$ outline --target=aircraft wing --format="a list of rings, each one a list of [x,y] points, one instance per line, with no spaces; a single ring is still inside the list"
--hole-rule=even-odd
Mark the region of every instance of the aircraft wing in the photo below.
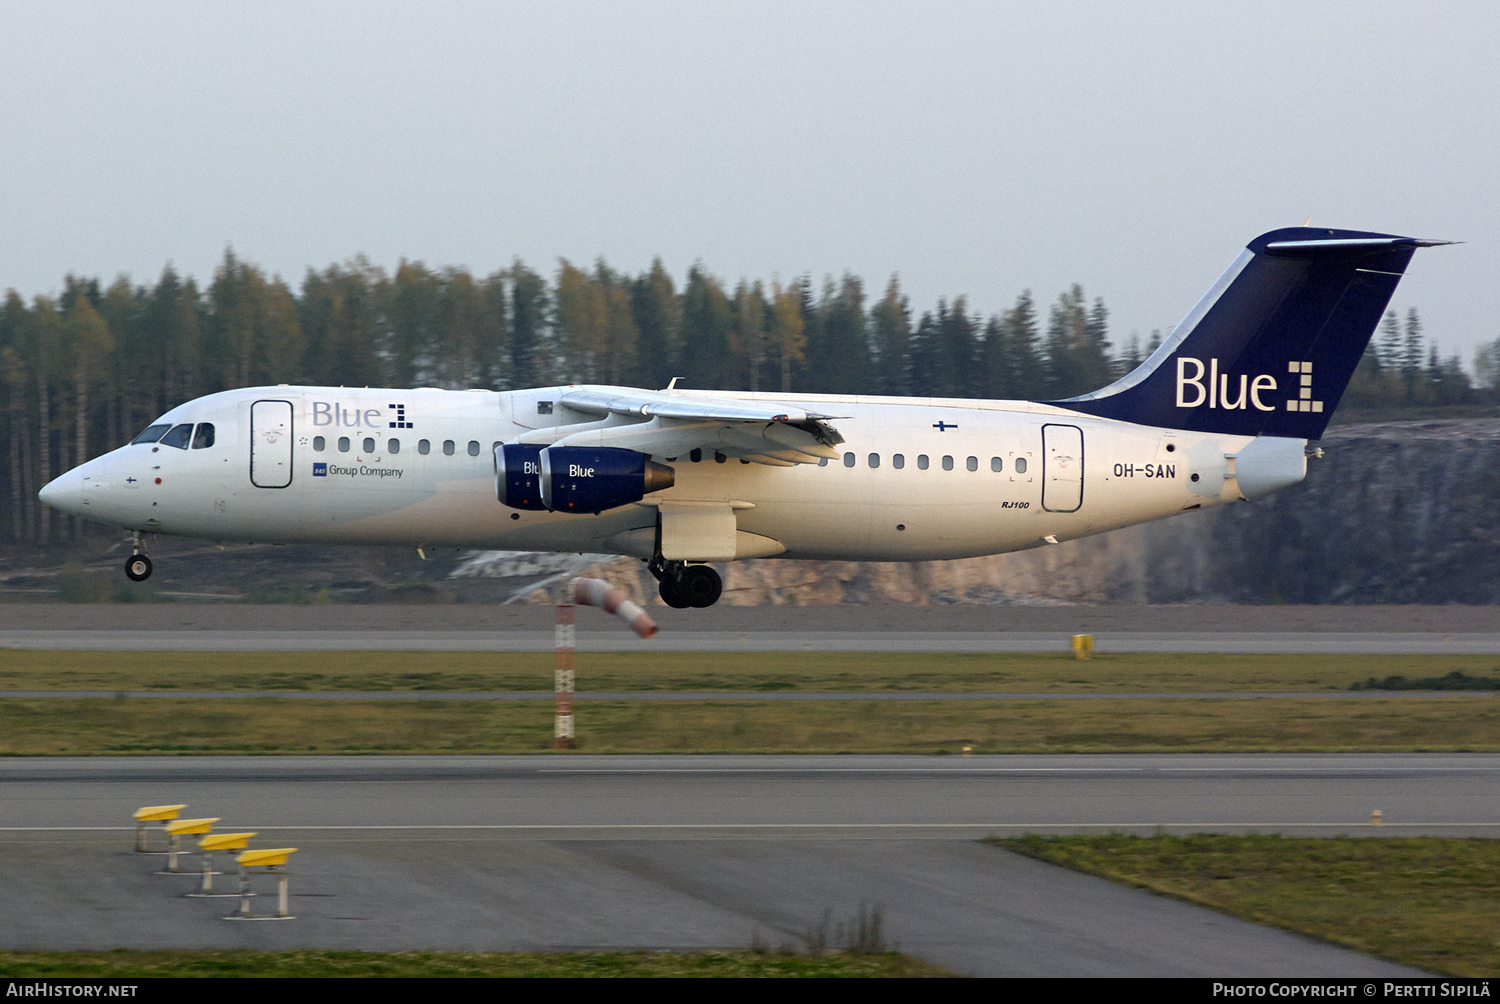
[[[698,449],[770,466],[789,466],[838,457],[837,445],[845,440],[831,423],[834,418],[777,402],[742,401],[628,389],[579,389],[564,392],[558,403],[565,409],[594,420],[539,429],[515,438],[515,443],[622,448],[672,460]]]

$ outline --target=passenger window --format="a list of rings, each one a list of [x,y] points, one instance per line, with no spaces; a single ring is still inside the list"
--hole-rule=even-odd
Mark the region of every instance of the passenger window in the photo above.
[[[880,464],[880,456],[876,453],[872,453],[868,455],[868,464],[871,469],[879,468]]]
[[[340,437],[338,441],[338,450],[343,453],[349,452],[351,445],[350,439],[347,437]]]
[[[167,431],[171,428],[170,424],[151,425],[132,441],[132,445],[158,442]]]
[[[423,439],[418,442],[418,449],[419,455],[428,455],[430,452],[430,441]]]
[[[452,456],[455,452],[455,443],[450,440],[443,442],[443,454],[447,456]]]
[[[192,445],[193,450],[211,448],[215,441],[215,429],[212,423],[201,423],[197,425]],[[322,446],[317,444],[316,449],[321,450]],[[318,442],[321,444],[321,436]]]
[[[978,457],[971,456],[966,459],[966,467],[969,472],[976,472],[978,469]]]
[[[999,457],[992,457],[991,462],[991,468],[992,472],[1001,472],[1003,469],[1003,459]]]
[[[689,460],[693,463],[699,463],[702,459],[702,448],[695,448],[689,452]]]
[[[855,455],[851,452],[846,452],[843,456],[843,463],[846,468],[851,468],[855,466],[856,460]]]
[[[188,450],[193,428],[192,424],[184,424],[173,427],[160,441],[161,445],[168,446],[183,450]]]
[[[315,452],[324,452],[326,445],[325,437],[319,436],[314,438],[313,443],[313,448]]]
[[[392,454],[397,454],[400,450],[400,440],[393,438],[388,441],[388,452]]]
[[[952,456],[945,455],[942,459],[942,469],[946,471],[952,471],[954,468],[954,461]]]
[[[1025,458],[1017,458],[1014,463],[1014,468],[1016,473],[1023,474],[1027,472],[1027,462]]]
[[[467,452],[472,457],[477,457],[480,452],[480,445],[478,441],[471,441],[468,443]]]
[[[925,455],[919,455],[917,459],[917,465],[919,470],[927,470],[929,467],[929,460],[928,456],[924,454]]]
[[[362,448],[365,453],[370,454],[375,452],[375,440],[371,437],[366,437],[363,441]]]
[[[727,456],[721,452],[715,450],[714,458],[716,463],[722,464],[727,461]]]
[[[826,467],[828,464],[828,458],[824,457],[819,459],[818,466],[822,467]]]
[[[893,455],[892,462],[893,468],[898,469],[904,469],[905,460],[904,455],[900,453]]]

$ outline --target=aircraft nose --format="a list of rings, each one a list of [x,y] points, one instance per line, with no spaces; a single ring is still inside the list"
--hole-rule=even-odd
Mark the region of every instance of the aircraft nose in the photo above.
[[[55,509],[71,515],[82,515],[84,507],[84,488],[85,480],[81,468],[76,468],[51,481],[39,491],[38,496],[43,503]]]

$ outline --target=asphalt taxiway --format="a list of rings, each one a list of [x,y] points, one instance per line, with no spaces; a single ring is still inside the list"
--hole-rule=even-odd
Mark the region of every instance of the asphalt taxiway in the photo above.
[[[879,905],[891,944],[957,971],[986,975],[1398,975],[1402,968],[1018,857],[977,841],[985,835],[1030,832],[1124,831],[1494,835],[1500,824],[1500,756],[600,757],[561,754],[526,757],[46,758],[0,761],[0,944],[7,948],[264,947],[511,949],[590,947],[686,949],[803,943],[829,917],[835,926]],[[220,816],[219,830],[255,829],[258,846],[299,846],[292,863],[295,923],[224,924],[227,901],[184,899],[193,877],[154,875],[160,857],[133,855],[130,811],[141,805],[182,802],[192,815]]]

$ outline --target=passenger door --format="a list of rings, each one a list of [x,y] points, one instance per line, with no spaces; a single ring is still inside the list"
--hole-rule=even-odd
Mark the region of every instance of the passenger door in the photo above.
[[[1043,426],[1043,469],[1042,506],[1044,510],[1056,512],[1075,512],[1081,507],[1083,487],[1083,436],[1080,428],[1068,425],[1047,424]]]
[[[263,488],[285,488],[292,480],[293,405],[286,401],[262,400],[253,403],[251,411],[251,434],[250,479],[253,485]]]

